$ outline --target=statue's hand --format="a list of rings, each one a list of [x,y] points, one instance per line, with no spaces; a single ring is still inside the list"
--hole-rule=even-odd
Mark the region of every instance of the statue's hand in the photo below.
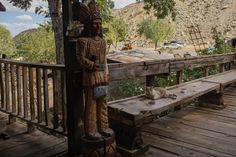
[[[104,64],[95,64],[94,66],[94,70],[99,71],[105,71],[106,67],[106,65]]]

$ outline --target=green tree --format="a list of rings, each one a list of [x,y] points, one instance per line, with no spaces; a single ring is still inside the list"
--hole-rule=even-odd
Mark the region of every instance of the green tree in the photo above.
[[[50,24],[44,24],[46,25],[42,25],[37,29],[27,31],[20,34],[15,38],[15,41],[17,49],[18,55],[24,57],[27,61],[38,62],[45,62],[50,63],[54,62],[55,64],[55,44],[53,32],[51,28]]]
[[[155,44],[155,50],[157,47],[157,43],[169,38],[173,36],[173,33],[174,31],[171,25],[171,23],[167,22],[168,21],[162,19],[158,20],[153,20],[149,18],[148,19],[144,19],[139,25],[138,23],[138,32],[140,35],[144,35],[147,39],[151,39]]]
[[[164,19],[166,16],[171,15],[172,19],[175,19],[176,15],[175,0],[143,0],[145,5],[144,8],[145,10],[150,11],[152,8],[154,11],[155,16],[159,19],[159,18]],[[137,2],[140,2],[140,0],[137,0]]]
[[[6,54],[7,56],[14,57],[16,54],[16,49],[14,44],[13,39],[9,31],[4,27],[0,25],[0,54]]]
[[[123,41],[124,41],[128,31],[128,26],[123,20],[119,19],[112,19],[111,21],[104,24],[104,28],[105,32],[104,31],[106,41],[107,41],[108,46],[113,45],[116,47],[117,47],[117,43]]]

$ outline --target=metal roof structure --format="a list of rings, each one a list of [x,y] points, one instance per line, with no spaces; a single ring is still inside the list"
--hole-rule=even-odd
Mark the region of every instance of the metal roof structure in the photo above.
[[[174,55],[172,54],[165,53],[159,54],[159,52],[155,51],[148,50],[144,49],[133,49],[131,50],[119,51],[112,54],[108,54],[107,56],[108,62],[109,60],[111,61],[121,63],[127,63],[140,62],[152,60],[156,60],[161,59],[159,60],[168,59],[174,58]]]

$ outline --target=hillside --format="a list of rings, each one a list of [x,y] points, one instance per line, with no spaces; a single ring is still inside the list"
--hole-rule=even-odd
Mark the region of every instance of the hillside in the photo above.
[[[186,43],[190,43],[190,38],[188,32],[188,26],[195,25],[199,25],[201,32],[202,30],[202,35],[208,43],[212,40],[211,37],[212,36],[211,31],[212,27],[216,27],[218,31],[221,31],[225,37],[230,38],[236,36],[236,0],[217,0],[219,1],[211,0],[187,0],[183,2],[176,0],[176,6],[178,13],[177,18],[176,16],[176,21],[173,22],[176,30],[174,39],[186,42]],[[140,37],[136,32],[137,28],[136,26],[141,20],[150,16],[155,17],[152,15],[148,15],[143,8],[144,4],[142,3],[136,3],[127,6],[121,9],[115,10],[113,12],[114,16],[123,19],[129,26],[129,33],[128,37],[132,41],[133,45],[140,47],[150,47],[150,41],[146,40],[144,37]]]

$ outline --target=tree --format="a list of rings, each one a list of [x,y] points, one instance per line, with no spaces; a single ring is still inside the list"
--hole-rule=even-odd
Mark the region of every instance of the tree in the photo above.
[[[18,55],[25,58],[27,61],[38,62],[45,62],[50,63],[54,62],[55,64],[55,43],[52,29],[51,24],[43,24],[45,25],[41,25],[38,29],[34,29],[26,31],[21,33],[17,36],[15,37],[15,41],[17,49]]]
[[[9,31],[4,27],[0,25],[0,54],[6,54],[7,56],[14,57],[16,54],[16,49],[14,44],[13,39]]]
[[[128,31],[128,26],[123,20],[119,19],[112,19],[111,21],[104,24],[105,36],[105,38],[109,47],[111,45],[113,44],[116,48],[118,42],[124,41]]]
[[[174,18],[175,20],[176,14],[175,4],[176,4],[174,0],[143,0],[145,4],[144,9],[148,11],[150,11],[152,8],[154,11],[154,13],[157,18],[159,18],[164,19],[166,16],[171,15],[173,20]],[[139,2],[142,0],[137,0],[135,1]]]
[[[170,23],[165,20],[162,19],[158,20],[153,20],[149,18],[150,19],[145,19],[139,24],[138,25],[138,32],[140,35],[144,35],[147,39],[151,39],[155,44],[155,50],[157,47],[157,43],[164,40],[169,38],[172,37],[173,33],[174,32],[172,27]]]

